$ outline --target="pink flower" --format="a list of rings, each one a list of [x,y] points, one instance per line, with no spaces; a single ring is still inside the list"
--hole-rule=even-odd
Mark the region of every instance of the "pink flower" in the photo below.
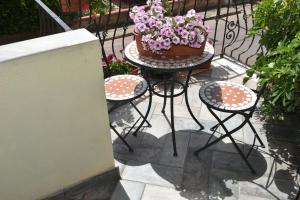
[[[163,24],[162,21],[156,21],[156,27],[160,29],[161,28]]]
[[[186,45],[190,42],[186,39],[184,38],[179,42],[183,45]]]
[[[200,14],[196,14],[195,16],[195,20],[199,22],[203,21],[202,20],[202,16]]]
[[[154,19],[150,18],[148,21],[148,25],[151,29],[152,28],[156,25],[156,21]]]
[[[143,23],[139,23],[135,25],[135,32],[140,33],[142,33],[146,31],[147,29],[146,25]]]
[[[183,30],[181,33],[182,38],[183,38],[187,39],[189,35],[189,32],[187,30]]]
[[[201,43],[195,42],[197,43],[191,43],[189,46],[193,48],[200,48],[201,47]]]
[[[180,43],[180,38],[175,36],[175,37],[172,38],[172,42],[177,45],[178,44]]]
[[[191,31],[189,34],[188,39],[191,41],[195,40],[196,36],[196,32],[195,31]]]
[[[154,46],[154,50],[159,51],[162,49],[162,46],[160,42],[159,41],[155,41]]]
[[[91,17],[92,17],[93,21],[94,20],[97,18],[97,14],[95,13],[93,13]]]
[[[89,9],[89,4],[82,4],[81,6],[81,10],[84,11],[90,10]]]
[[[149,19],[150,18],[146,15],[144,15],[141,19],[143,20],[140,20],[144,23],[147,23]]]
[[[185,28],[190,30],[194,28],[194,25],[191,23],[187,23],[189,24],[186,24]]]
[[[208,27],[203,25],[201,15],[196,13],[195,10],[188,11],[187,15],[183,16],[169,17],[165,17],[163,13],[164,9],[163,9],[161,0],[148,0],[146,4],[150,5],[150,9],[146,11],[143,6],[137,7],[138,6],[133,7],[130,13],[130,18],[134,21],[135,25],[134,30],[142,35],[143,48],[154,52],[159,54],[161,50],[166,50],[171,48],[172,44],[179,45],[177,44],[188,45],[198,49],[201,45],[201,41],[203,41],[204,34],[209,30]]]
[[[180,24],[185,22],[184,17],[180,16],[176,16],[175,19],[176,23]]]

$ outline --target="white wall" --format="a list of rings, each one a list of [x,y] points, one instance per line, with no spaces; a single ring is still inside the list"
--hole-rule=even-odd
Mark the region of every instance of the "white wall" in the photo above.
[[[83,29],[7,45],[0,46],[0,176],[0,199],[7,200],[30,200],[40,198],[93,176],[114,168],[111,140],[109,130],[108,118],[100,59],[100,50],[99,43],[93,35]]]

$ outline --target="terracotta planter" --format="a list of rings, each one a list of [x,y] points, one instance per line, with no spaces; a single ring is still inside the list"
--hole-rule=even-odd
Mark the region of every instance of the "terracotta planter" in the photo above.
[[[139,75],[140,71],[140,68],[132,65],[130,65],[130,67],[132,71],[131,70],[130,74],[135,75]]]
[[[63,13],[66,13],[79,12],[82,5],[87,4],[85,5],[89,5],[89,0],[60,0],[60,2],[61,8]],[[80,4],[81,2],[81,6]]]
[[[184,45],[176,45],[172,44],[170,49],[165,51],[162,51],[162,54],[157,54],[147,50],[144,50],[142,42],[142,36],[139,34],[135,34],[135,37],[137,46],[137,50],[138,50],[140,55],[144,56],[148,56],[157,59],[182,59],[191,56],[198,56],[202,54],[204,50],[207,37],[207,35],[204,36],[204,39],[202,43],[200,48],[194,48]]]

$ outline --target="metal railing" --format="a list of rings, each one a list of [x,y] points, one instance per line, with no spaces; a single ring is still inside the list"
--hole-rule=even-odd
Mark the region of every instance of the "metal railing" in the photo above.
[[[202,14],[204,23],[211,27],[211,31],[208,36],[214,45],[216,54],[222,57],[227,56],[247,65],[252,65],[255,61],[258,53],[265,53],[265,50],[258,44],[259,36],[255,36],[247,37],[248,33],[253,24],[253,19],[251,14],[258,0],[169,0],[169,4],[171,9],[171,15],[185,14],[190,9],[194,9]],[[34,0],[39,4],[41,20],[41,33],[58,32],[70,30],[69,26],[73,29],[85,27],[93,33],[97,27],[100,31],[101,43],[106,55],[113,53],[117,58],[121,56],[120,50],[125,48],[128,43],[133,40],[133,23],[129,16],[129,12],[133,6],[142,4],[146,1],[138,0],[107,0],[106,9],[102,14],[97,14],[96,19],[96,24],[93,25],[91,4],[91,0],[60,0],[62,11],[63,20],[69,24],[67,25],[56,15],[39,0]]]
[[[35,0],[39,10],[40,28],[40,36],[50,35],[53,34],[68,31],[72,30],[67,24],[50,9],[40,0]]]

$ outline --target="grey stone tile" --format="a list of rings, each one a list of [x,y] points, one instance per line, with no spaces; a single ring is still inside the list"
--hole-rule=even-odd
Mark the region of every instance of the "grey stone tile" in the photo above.
[[[196,84],[191,84],[189,88],[188,89],[188,97],[189,105],[193,107],[196,107],[200,108],[202,103],[199,97],[200,84],[198,83]],[[185,98],[182,103],[182,104],[186,105]]]
[[[175,130],[177,131],[181,131],[181,130],[186,132],[187,131],[191,132],[198,131],[199,131],[200,127],[199,126],[194,120],[190,118],[180,117],[176,117],[174,118]]]
[[[275,179],[286,180],[293,180],[296,184],[300,185],[300,178],[298,166],[290,162],[282,160],[278,158],[274,158],[272,157],[270,158],[272,165],[272,175],[271,177]]]
[[[230,119],[224,123],[224,124],[228,131],[230,131],[236,128],[237,127],[244,121],[242,116],[239,115],[235,115]],[[232,136],[235,139],[241,141],[245,140],[244,139],[243,129],[241,127],[241,129],[233,133]],[[229,116],[229,113],[221,113],[221,118],[222,120]],[[220,132],[224,134],[225,134],[225,131],[220,126]]]
[[[238,177],[236,173],[234,172],[229,171],[212,169],[210,172],[209,187],[209,199],[220,199],[233,200],[239,199],[239,183],[237,177]]]
[[[143,132],[148,134],[144,134],[142,137],[141,144],[144,145],[148,145],[154,147],[162,147],[164,143],[166,136],[169,132],[170,128],[170,126],[165,117],[161,115],[157,115],[153,114],[150,120],[150,122],[152,126],[151,128],[147,128],[143,129]]]
[[[285,141],[277,140],[267,140],[269,141],[268,146],[269,144],[269,152],[272,157],[277,158],[282,161],[286,162],[288,164],[298,165],[299,164],[298,160],[300,155],[299,146],[300,143],[298,144],[293,143]]]
[[[200,114],[198,116],[199,120],[204,120],[215,121],[217,124],[217,121],[213,115],[209,112],[206,105],[204,104],[202,104]],[[220,112],[219,111],[215,111],[215,113],[219,116],[220,116]]]
[[[182,179],[183,170],[182,168],[172,167],[154,164],[145,164],[133,161],[129,161],[125,167],[122,176],[123,179],[141,182],[162,186],[175,188],[181,185]]]
[[[178,105],[174,106],[174,116],[179,117],[191,118],[191,117],[186,106],[184,105]],[[156,107],[154,113],[154,114],[158,114],[163,115],[161,112],[163,105],[162,103],[158,103]],[[200,111],[200,107],[191,107],[192,110],[195,116],[198,116]],[[170,116],[170,108],[167,104],[165,111],[165,114],[168,116]]]
[[[193,199],[193,198],[198,199],[196,198],[203,199],[208,199],[209,187],[208,183],[209,179],[209,173],[211,166],[211,151],[206,151],[196,156],[194,154],[195,149],[193,148],[189,148],[184,168],[183,180],[181,188],[182,192],[181,194],[186,197]]]
[[[167,137],[165,141],[165,143],[160,153],[158,163],[163,165],[179,167],[183,167],[188,147],[189,140],[190,136],[189,132],[178,131],[175,133],[176,143],[176,147],[178,155],[176,157],[172,155],[174,151],[173,148],[172,137],[171,133],[167,135]]]
[[[243,195],[243,194],[239,196],[241,200],[271,200],[275,198],[266,198],[260,197],[249,195]]]
[[[158,157],[161,150],[162,149],[150,147],[143,147],[139,146],[135,148],[134,148],[133,152],[126,151],[126,148],[125,150],[118,153],[114,152],[114,157],[121,162],[122,162],[122,160],[128,161],[131,160],[137,161],[143,163],[157,163]]]
[[[120,180],[111,198],[111,200],[140,200],[144,191],[145,185],[144,183],[137,182],[125,180]]]
[[[174,105],[178,105],[182,104],[183,98],[184,100],[184,95],[181,95],[177,97],[174,97]],[[163,97],[158,96],[154,94],[153,95],[153,102],[157,103],[161,103],[162,105],[163,101]],[[177,88],[175,88],[174,92],[175,94],[180,92],[182,90],[179,88],[175,89]],[[164,91],[162,87],[159,91],[159,93],[163,95],[164,94],[163,91]],[[171,105],[170,104],[170,99],[167,99],[166,107],[167,106]],[[167,94],[170,94],[169,89]]]
[[[212,134],[207,132],[201,131],[197,132],[192,132],[191,135],[189,146],[191,148],[199,149],[204,146],[205,146],[208,140],[211,135]],[[207,147],[207,150],[216,149],[216,145],[213,145],[208,148]],[[214,137],[213,137],[212,140],[216,138]],[[205,152],[206,150],[206,149],[204,150]]]
[[[198,175],[202,176],[203,178],[204,174],[206,176],[210,175],[206,172],[209,171],[211,169],[212,161],[212,151],[210,150],[204,151],[196,156],[194,153],[194,151],[198,148],[189,148],[188,151],[184,167],[184,172],[192,174],[199,173]]]
[[[262,198],[273,199],[280,199],[284,200],[287,199],[294,200],[298,189],[291,181],[283,180],[276,180],[268,179],[268,177],[262,177],[259,181],[255,180],[251,182],[247,181],[242,181],[238,184],[240,184],[240,193],[244,195],[249,195]]]
[[[252,174],[250,170],[242,158],[239,154],[220,152],[216,152],[216,150],[213,154],[212,168],[235,172],[239,174],[239,179],[242,180],[247,180],[247,181],[255,179],[262,176],[268,176],[270,172],[271,165],[269,159],[264,157],[253,151],[253,155],[249,156],[248,160],[257,173],[256,175]]]
[[[116,168],[117,167],[119,167],[119,171],[120,175],[121,175],[125,167],[125,165],[123,165],[127,162],[124,160],[119,160],[121,161],[115,160],[114,160]]]
[[[186,190],[170,188],[166,187],[162,187],[154,185],[151,185],[147,184],[145,188],[144,195],[143,193],[142,200],[185,200],[190,199],[205,200],[207,199],[207,195],[205,191],[195,190]]]

